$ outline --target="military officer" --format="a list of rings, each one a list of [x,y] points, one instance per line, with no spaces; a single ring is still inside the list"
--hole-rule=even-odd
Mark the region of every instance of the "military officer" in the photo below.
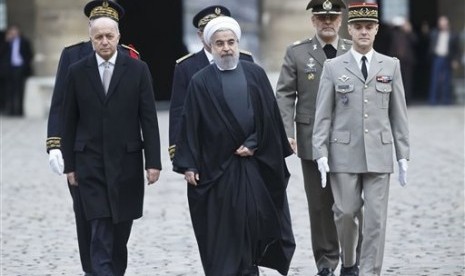
[[[399,164],[399,181],[402,186],[407,183],[407,161],[409,157],[409,133],[405,95],[402,80],[399,59],[380,54],[372,48],[378,29],[378,7],[376,3],[353,3],[348,6],[348,30],[353,42],[351,50],[342,55],[325,62],[320,82],[316,108],[315,123],[313,134],[314,157],[317,161],[323,184],[328,172],[334,199],[334,217],[342,253],[341,276],[367,275],[381,275],[386,229],[390,176],[393,171],[393,149]],[[356,247],[358,243],[360,227],[362,229],[363,237],[360,255],[360,269],[356,262]],[[358,220],[357,215],[363,209],[363,224]]]
[[[170,102],[169,117],[169,148],[168,148],[171,160],[174,158],[176,139],[179,132],[181,118],[189,82],[193,75],[198,71],[213,62],[213,58],[210,46],[203,40],[203,29],[210,20],[219,16],[231,16],[229,9],[220,5],[213,5],[205,8],[198,12],[193,18],[193,24],[197,31],[198,38],[202,41],[203,47],[200,51],[186,55],[177,60],[174,72],[172,90]],[[240,59],[247,60],[253,62],[254,60],[251,53],[243,50],[240,50]]]
[[[338,56],[348,51],[353,43],[349,40],[341,38],[338,34],[342,20],[342,11],[347,8],[343,0],[311,0],[307,6],[307,10],[311,10],[311,21],[316,33],[313,37],[298,41],[287,47],[276,88],[276,97],[289,141],[292,147],[300,158],[304,179],[304,184],[308,203],[313,254],[318,271],[317,275],[326,276],[332,276],[339,262],[339,249],[337,233],[334,222],[332,209],[333,199],[331,187],[321,188],[320,175],[316,163],[312,157],[312,134],[314,121],[316,99],[323,65],[326,59]]]
[[[47,132],[46,149],[49,154],[49,163],[51,170],[59,175],[63,174],[63,161],[61,149],[61,137],[62,133],[61,118],[60,114],[66,86],[65,79],[70,65],[83,58],[91,54],[93,51],[91,40],[80,42],[64,48],[61,55],[57,71],[53,93],[49,112]],[[73,201],[73,207],[75,214],[76,226],[81,265],[84,272],[90,274],[92,270],[90,259],[90,225],[85,217],[79,194],[79,186],[74,186],[68,185]],[[119,20],[124,14],[124,9],[114,1],[108,1],[96,0],[88,3],[84,12],[89,18],[89,20],[102,16],[108,16]],[[118,45],[118,52],[127,54],[134,58],[139,58],[139,54],[132,46]],[[97,8],[100,12],[91,14],[92,8]],[[105,2],[107,6],[103,8]]]

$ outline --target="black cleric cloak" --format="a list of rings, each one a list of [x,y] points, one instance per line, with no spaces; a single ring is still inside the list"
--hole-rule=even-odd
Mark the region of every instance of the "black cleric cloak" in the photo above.
[[[214,64],[206,67],[193,76],[189,86],[183,114],[180,134],[176,143],[177,149],[173,162],[175,172],[183,173],[188,169],[198,171],[200,178],[197,186],[188,185],[188,200],[192,222],[206,276],[237,275],[249,266],[254,265],[272,268],[286,276],[295,249],[295,245],[286,191],[288,180],[290,175],[284,158],[292,154],[271,85],[265,71],[255,63],[240,61],[245,76],[248,95],[253,107],[253,117],[257,139],[257,147],[253,157],[241,157],[233,153],[248,138],[226,102],[223,92],[220,72]]]

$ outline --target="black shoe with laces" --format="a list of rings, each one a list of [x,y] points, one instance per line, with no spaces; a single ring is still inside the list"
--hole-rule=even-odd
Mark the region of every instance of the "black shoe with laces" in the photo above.
[[[323,268],[314,276],[335,276],[335,274],[334,274],[332,269],[328,268]]]
[[[359,269],[357,265],[356,264],[350,267],[347,267],[341,266],[341,271],[340,276],[358,276],[359,274]]]

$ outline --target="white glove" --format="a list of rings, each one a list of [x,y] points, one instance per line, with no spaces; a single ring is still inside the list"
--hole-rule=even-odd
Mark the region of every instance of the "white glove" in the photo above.
[[[59,175],[62,175],[63,173],[64,167],[64,163],[61,150],[59,149],[53,149],[49,151],[49,165],[52,171],[53,172]]]
[[[405,159],[400,159],[399,161],[398,159],[399,171],[399,181],[401,186],[405,186],[407,183],[407,171],[408,167],[407,160]]]
[[[329,168],[328,161],[327,157],[322,157],[318,159],[317,158],[318,170],[320,171],[321,177],[321,184],[324,189],[326,186],[327,178],[327,174],[330,170]]]

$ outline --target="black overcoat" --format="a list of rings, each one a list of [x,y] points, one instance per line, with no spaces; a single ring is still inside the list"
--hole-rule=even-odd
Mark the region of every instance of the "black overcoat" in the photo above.
[[[215,65],[208,66],[194,75],[189,85],[179,137],[176,142],[177,148],[173,163],[173,170],[183,174],[188,168],[199,171],[200,179],[198,186],[188,185],[188,198],[191,217],[203,265],[206,275],[231,275],[241,269],[239,263],[251,246],[253,251],[255,264],[272,268],[283,274],[287,274],[295,248],[290,216],[286,193],[287,184],[290,175],[284,158],[292,154],[270,82],[262,68],[252,62],[240,61],[247,81],[247,88],[253,107],[258,146],[253,157],[239,157],[233,153],[247,138],[224,99],[219,72]]]
[[[146,168],[161,169],[159,130],[150,72],[146,63],[118,52],[112,77],[107,95],[105,94],[99,73],[96,58],[94,53],[70,66],[66,82],[67,88],[64,94],[63,113],[63,155],[65,163],[65,173],[75,171],[87,219],[111,217],[115,223],[142,217],[144,188],[144,158]]]

